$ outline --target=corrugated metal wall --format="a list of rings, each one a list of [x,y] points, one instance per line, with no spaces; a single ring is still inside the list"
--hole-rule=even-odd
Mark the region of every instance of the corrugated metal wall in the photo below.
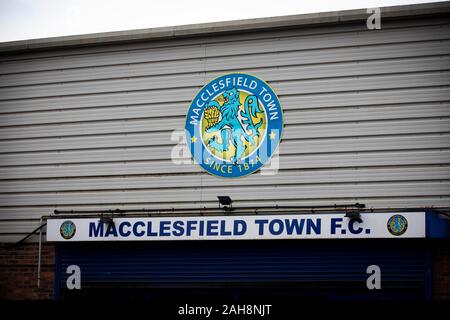
[[[0,242],[17,240],[37,226],[41,215],[49,214],[55,209],[75,209],[137,207],[195,207],[216,205],[216,195],[230,195],[237,205],[297,204],[302,205],[359,202],[371,207],[410,207],[450,205],[450,19],[436,18],[383,22],[381,30],[367,30],[365,24],[317,27],[127,44],[120,44],[1,55],[0,63]],[[196,164],[175,165],[170,160],[176,141],[171,132],[184,128],[184,121],[191,99],[202,86],[217,75],[236,71],[251,73],[267,81],[279,95],[284,110],[285,130],[280,150],[280,173],[274,176],[253,175],[239,180],[227,180],[204,174]]]

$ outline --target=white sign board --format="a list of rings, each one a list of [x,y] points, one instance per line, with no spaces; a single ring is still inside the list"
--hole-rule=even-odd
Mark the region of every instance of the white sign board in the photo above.
[[[47,241],[141,241],[164,240],[230,240],[259,239],[338,239],[361,238],[425,238],[425,212],[393,213],[363,213],[360,218],[350,219],[343,214],[277,215],[225,216],[170,217],[138,218],[114,218],[112,223],[100,222],[98,218],[62,219],[49,219],[47,223]]]

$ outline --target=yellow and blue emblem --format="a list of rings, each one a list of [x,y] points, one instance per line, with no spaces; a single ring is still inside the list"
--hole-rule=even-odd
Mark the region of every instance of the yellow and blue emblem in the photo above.
[[[72,239],[76,232],[76,227],[74,223],[72,221],[68,220],[62,223],[60,227],[60,233],[63,238],[67,240]]]
[[[406,218],[402,215],[394,215],[388,219],[387,226],[388,230],[391,234],[395,236],[399,236],[405,233],[408,227],[408,222]]]
[[[186,136],[188,145],[195,160],[208,172],[214,175],[229,178],[235,178],[248,175],[260,169],[264,164],[268,162],[279,145],[283,128],[283,118],[282,109],[278,97],[268,84],[255,76],[241,73],[231,73],[212,80],[199,91],[191,103],[186,120]]]

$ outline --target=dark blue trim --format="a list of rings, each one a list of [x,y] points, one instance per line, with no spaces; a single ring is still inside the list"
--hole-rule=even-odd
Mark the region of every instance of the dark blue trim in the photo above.
[[[443,218],[439,217],[439,214],[434,210],[430,209],[426,211],[426,238],[436,238],[441,239],[450,237],[450,222],[449,224],[450,219]]]
[[[424,273],[425,279],[425,295],[424,299],[430,301],[433,297],[433,293],[432,289],[433,285],[433,249],[434,251],[433,243],[429,243],[426,247],[425,260],[425,275]],[[430,242],[432,241],[427,241]]]
[[[61,274],[61,252],[60,244],[56,242],[55,247],[55,262],[54,283],[54,300],[60,300],[60,294]]]

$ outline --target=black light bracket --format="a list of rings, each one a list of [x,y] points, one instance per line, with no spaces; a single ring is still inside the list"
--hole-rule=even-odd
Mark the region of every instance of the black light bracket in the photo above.
[[[361,215],[360,210],[356,209],[350,209],[350,210],[346,208],[345,218],[346,217],[350,219],[350,220],[355,219],[360,219],[361,217]]]
[[[112,212],[110,216],[106,216],[103,214],[100,215],[99,223],[100,221],[101,223],[109,225],[110,224],[114,224],[114,215]]]
[[[345,217],[352,219],[356,218],[360,218],[361,216],[360,212],[356,211],[347,211],[345,215]]]
[[[352,208],[345,207],[345,217],[349,218],[350,220],[357,219],[361,220],[361,216],[360,209],[364,209],[366,207],[365,204],[355,203],[355,204],[350,207]]]
[[[232,199],[228,196],[217,196],[219,203],[219,208],[222,208],[227,211],[231,211],[232,209]]]
[[[364,209],[366,207],[365,204],[356,203],[353,205],[357,208]]]

